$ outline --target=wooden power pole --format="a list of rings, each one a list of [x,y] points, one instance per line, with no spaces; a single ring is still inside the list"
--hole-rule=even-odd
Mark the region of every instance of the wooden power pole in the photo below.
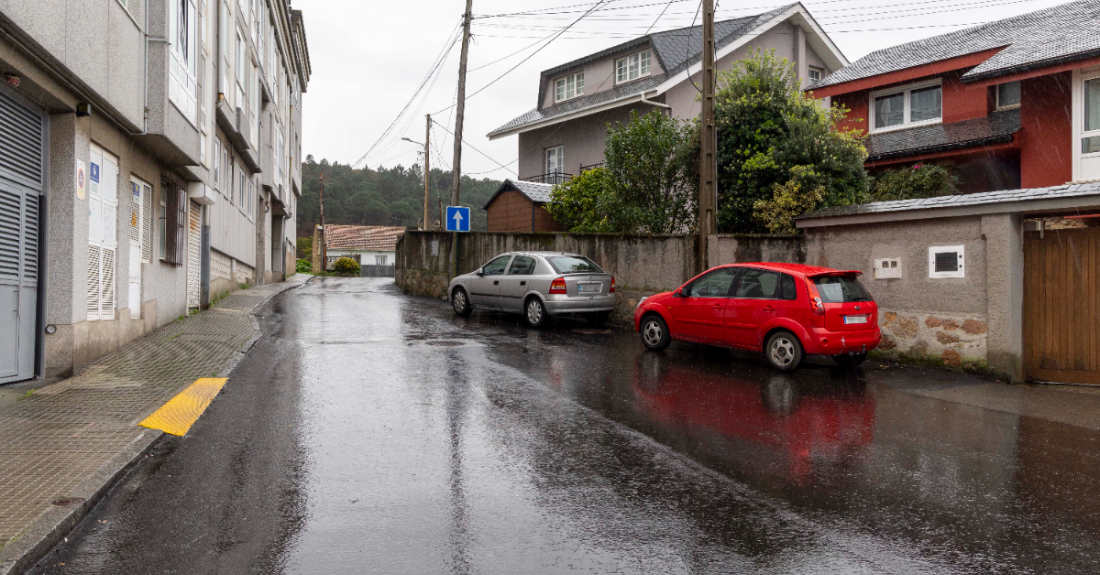
[[[430,181],[430,153],[431,115],[427,114],[426,138],[424,148],[424,204],[423,213],[422,230],[426,230],[430,229],[429,222],[429,203]]]
[[[466,7],[463,24],[463,39],[460,56],[460,66],[458,82],[456,120],[454,135],[454,156],[452,166],[453,175],[450,206],[459,206],[460,196],[461,170],[461,158],[463,142],[463,129],[466,94],[466,77],[472,14],[472,0],[466,0]],[[458,235],[456,231],[452,238],[452,269],[451,277],[457,276],[457,261],[458,257],[457,240]]]
[[[320,174],[319,201],[319,214],[321,231],[320,236],[321,245],[320,246],[320,255],[322,272],[327,270],[327,231],[325,227],[324,204],[324,197],[325,185],[323,171]]]
[[[715,122],[715,98],[716,84],[714,34],[714,0],[703,0],[703,22],[702,73],[701,150],[700,183],[698,204],[699,212],[697,227],[696,258],[696,271],[701,272],[707,270],[707,237],[716,233],[717,181],[717,164],[716,160],[717,142]]]

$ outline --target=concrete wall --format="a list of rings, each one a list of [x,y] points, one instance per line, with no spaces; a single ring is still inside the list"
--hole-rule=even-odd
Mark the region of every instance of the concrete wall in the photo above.
[[[545,150],[552,147],[563,146],[565,172],[576,175],[580,166],[603,163],[608,124],[627,124],[630,120],[630,111],[636,111],[640,116],[649,112],[655,108],[649,105],[638,104],[614,109],[540,129],[519,134],[519,166],[518,171],[520,179],[528,178],[546,173],[545,158]]]
[[[630,323],[639,297],[676,289],[694,275],[694,239],[691,235],[625,236],[602,234],[531,233],[490,233],[463,234],[459,240],[459,274],[469,273],[503,252],[523,250],[547,250],[580,253],[589,257],[617,279],[617,308],[611,320],[621,323]],[[445,297],[449,278],[452,235],[448,233],[408,231],[397,245],[395,281],[405,293],[433,297]],[[712,237],[710,255],[711,265],[755,261],[801,262],[804,257],[801,236],[721,235]]]
[[[980,217],[957,218],[807,229],[806,234],[806,263],[840,269],[854,269],[864,272],[862,283],[872,294],[880,308],[880,324],[884,337],[879,349],[883,351],[936,359],[955,366],[968,362],[984,366],[990,358],[988,334],[992,315],[989,306],[991,296],[986,272],[990,267],[1003,268],[1003,253],[987,254],[986,226]],[[929,278],[928,250],[931,246],[964,245],[965,278]],[[901,258],[901,279],[874,279],[874,259]],[[998,310],[1004,304],[999,300],[993,302]]]
[[[598,234],[502,233],[479,232],[460,235],[458,245],[458,274],[469,273],[503,252],[522,250],[543,250],[572,252],[586,255],[615,277],[617,286],[617,305],[611,320],[621,323],[632,321],[632,312],[640,297],[675,289],[691,276],[694,263],[691,236],[674,235],[658,236],[619,236]],[[408,231],[397,244],[395,282],[405,293],[433,297],[447,297],[446,288],[450,278],[451,233]]]

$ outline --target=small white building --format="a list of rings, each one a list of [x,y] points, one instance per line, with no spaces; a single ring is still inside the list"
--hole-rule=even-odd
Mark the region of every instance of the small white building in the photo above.
[[[335,261],[343,256],[353,259],[365,269],[369,267],[393,267],[395,262],[395,252],[397,241],[405,231],[404,227],[337,225],[327,225],[326,242],[327,254],[326,269],[331,270]]]

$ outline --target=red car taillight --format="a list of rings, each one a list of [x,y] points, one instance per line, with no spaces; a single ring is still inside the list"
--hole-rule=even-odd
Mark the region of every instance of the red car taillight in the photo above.
[[[616,289],[616,286],[614,277],[612,277],[610,283],[610,288],[609,293],[614,293]]]
[[[561,294],[563,295],[567,293],[566,288],[566,283],[564,278],[556,278],[552,283],[549,292],[551,294]]]
[[[816,287],[811,279],[807,279],[807,285],[810,298],[812,311],[815,315],[824,316],[825,314],[825,309],[821,298]]]

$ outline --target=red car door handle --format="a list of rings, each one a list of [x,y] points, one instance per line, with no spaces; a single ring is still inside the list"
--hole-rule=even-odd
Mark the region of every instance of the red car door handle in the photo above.
[[[763,309],[768,311],[772,311],[776,309],[775,307],[770,305],[767,305],[763,307]]]

